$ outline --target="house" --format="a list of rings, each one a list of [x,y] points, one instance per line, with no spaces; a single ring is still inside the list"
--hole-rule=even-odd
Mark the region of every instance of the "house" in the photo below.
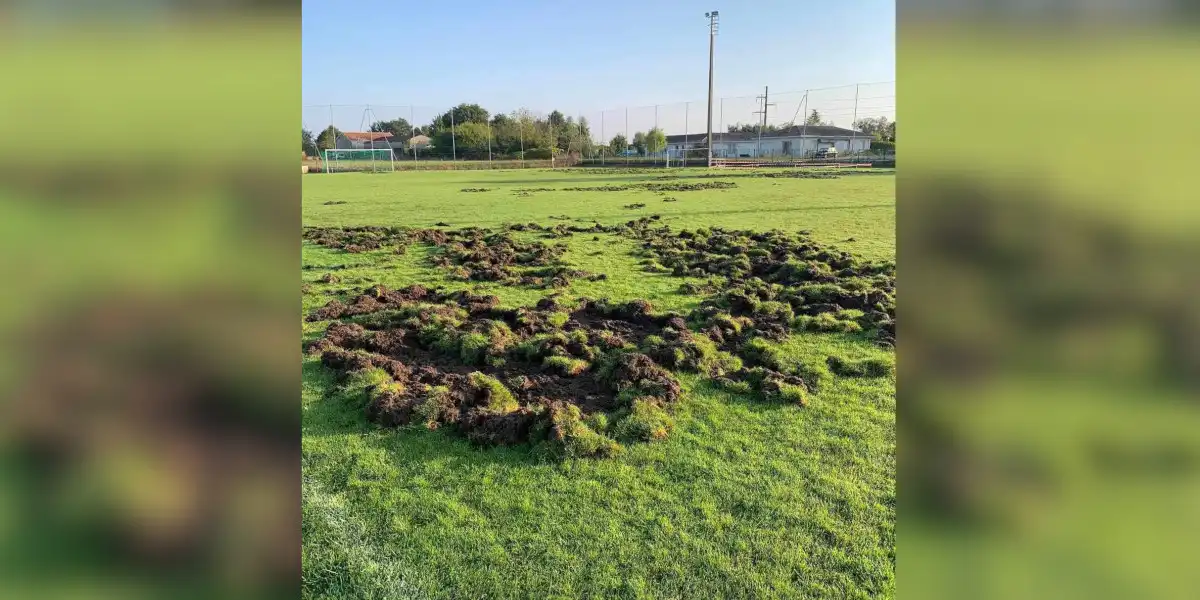
[[[714,133],[713,156],[726,158],[770,156],[788,156],[799,157],[812,156],[819,148],[833,147],[843,154],[869,151],[872,136],[858,131],[832,126],[815,126],[793,125],[785,130],[766,133],[760,139],[757,133]],[[688,150],[706,148],[706,133],[667,136],[667,152],[671,158],[679,158]]]
[[[395,149],[396,143],[391,141],[392,134],[388,132],[343,132],[337,138],[335,142],[335,149],[351,150],[372,149]]]
[[[428,148],[431,144],[431,139],[425,135],[416,135],[407,140],[407,147],[422,150]]]

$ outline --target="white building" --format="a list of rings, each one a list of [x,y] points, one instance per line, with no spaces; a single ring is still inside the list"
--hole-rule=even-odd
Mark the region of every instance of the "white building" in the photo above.
[[[812,155],[820,148],[834,147],[842,154],[868,151],[873,137],[868,134],[853,130],[832,126],[793,126],[782,132],[764,133],[760,141],[758,133],[714,133],[713,156],[723,158],[784,156],[803,157]],[[687,150],[706,148],[705,133],[667,136],[667,153],[673,158],[682,157]]]

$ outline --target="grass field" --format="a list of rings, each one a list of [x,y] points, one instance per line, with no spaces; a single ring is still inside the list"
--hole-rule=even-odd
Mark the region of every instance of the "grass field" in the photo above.
[[[788,406],[723,391],[697,376],[679,375],[687,393],[674,412],[675,428],[665,440],[630,445],[613,458],[551,460],[528,445],[481,449],[446,429],[384,429],[372,424],[316,356],[303,357],[304,594],[311,598],[872,598],[894,596],[895,444],[895,378],[836,377],[811,398],[807,407]],[[655,181],[666,172],[521,171],[309,175],[303,178],[304,225],[498,226],[506,222],[616,224],[656,213],[673,229],[710,228],[808,230],[814,239],[868,258],[894,258],[894,174],[859,174],[836,179],[781,179],[729,176],[737,188],[693,191],[564,191],[560,188],[624,185]],[[429,263],[429,249],[415,246],[403,255],[384,249],[353,254],[304,243],[304,313],[377,282],[394,288],[412,283],[496,294],[504,306],[530,305],[547,291],[454,281]],[[605,281],[573,280],[565,295],[650,300],[656,311],[692,309],[702,298],[678,292],[681,282],[697,280],[646,271],[633,254],[636,242],[611,233],[567,237],[567,264],[609,276]],[[891,353],[853,334],[795,333],[777,346],[787,361],[821,362],[828,356],[890,359]],[[318,338],[329,322],[303,322],[305,340]],[[704,182],[703,171],[674,171],[681,182]],[[334,265],[339,282],[319,283]]]

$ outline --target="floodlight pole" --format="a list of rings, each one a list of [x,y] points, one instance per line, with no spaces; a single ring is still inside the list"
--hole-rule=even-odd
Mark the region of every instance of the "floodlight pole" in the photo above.
[[[713,91],[714,53],[715,39],[718,29],[718,11],[713,11],[705,14],[710,21],[710,35],[709,58],[708,81],[707,126],[707,165],[710,169],[713,163],[712,159],[713,137],[712,125],[713,109]]]

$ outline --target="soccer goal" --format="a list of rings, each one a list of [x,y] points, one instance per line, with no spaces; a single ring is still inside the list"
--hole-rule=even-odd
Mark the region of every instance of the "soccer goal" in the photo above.
[[[330,173],[337,172],[363,171],[368,172],[389,172],[394,171],[394,155],[391,149],[385,148],[377,149],[327,149],[323,151],[325,171]]]

